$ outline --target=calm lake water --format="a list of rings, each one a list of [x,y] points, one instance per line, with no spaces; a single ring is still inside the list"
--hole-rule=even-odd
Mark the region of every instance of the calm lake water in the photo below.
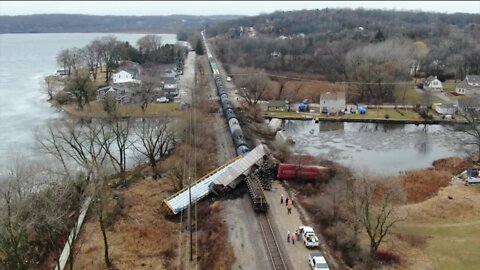
[[[69,34],[61,33],[57,34],[0,34],[0,161],[8,159],[14,153],[28,155],[35,153],[34,149],[31,147],[34,141],[33,131],[36,127],[41,126],[49,119],[62,116],[46,102],[47,97],[42,88],[43,79],[46,75],[54,73],[57,69],[56,56],[62,49],[74,47],[83,47],[95,38],[110,35],[106,33],[73,33]],[[110,34],[122,41],[126,41],[134,45],[143,34]],[[176,34],[162,34],[162,43],[176,43]]]
[[[461,156],[465,154],[464,144],[458,143],[463,134],[453,131],[449,128],[438,125],[423,126],[396,124],[350,123],[325,122],[317,123],[314,121],[284,121],[284,127],[296,142],[293,148],[296,153],[331,159],[355,169],[367,170],[379,174],[393,174],[410,169],[429,167],[435,159],[453,156]]]

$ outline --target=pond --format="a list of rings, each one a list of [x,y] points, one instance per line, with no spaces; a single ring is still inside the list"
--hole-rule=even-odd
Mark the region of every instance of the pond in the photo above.
[[[355,169],[366,170],[378,174],[397,174],[402,171],[412,169],[430,167],[433,161],[442,158],[454,156],[464,156],[467,150],[465,144],[460,142],[466,137],[464,133],[454,131],[451,127],[436,125],[391,124],[333,122],[322,122],[294,120],[286,120],[282,123],[284,128],[292,137],[295,142],[292,150],[296,153],[330,159]]]

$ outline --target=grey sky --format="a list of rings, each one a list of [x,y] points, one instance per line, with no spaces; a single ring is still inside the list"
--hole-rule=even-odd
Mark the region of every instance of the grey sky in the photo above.
[[[157,1],[62,1],[29,1],[25,2],[15,1],[0,1],[0,15],[20,15],[37,14],[66,13],[101,15],[167,15],[176,14],[199,15],[219,15],[224,14],[247,15],[257,15],[263,12],[268,13],[279,10],[285,10],[283,11],[305,9],[346,7],[355,8],[361,7],[369,9],[376,8],[385,9],[430,11],[452,13],[456,12],[475,13],[480,13],[480,2],[476,1],[358,1]]]

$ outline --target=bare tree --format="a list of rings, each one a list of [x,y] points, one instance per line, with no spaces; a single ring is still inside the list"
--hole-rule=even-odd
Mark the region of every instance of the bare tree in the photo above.
[[[152,54],[155,54],[161,47],[161,37],[157,35],[145,35],[137,41],[137,45],[141,54],[148,56]]]
[[[479,100],[478,98],[469,98],[462,101],[462,105],[459,109],[458,115],[460,116],[459,118],[464,120],[466,123],[457,128],[462,131],[469,136],[463,143],[467,145],[474,145],[477,149],[477,155],[480,155],[480,113],[478,109],[476,104],[478,104]]]
[[[151,167],[156,174],[157,164],[157,160],[161,158],[168,153],[168,152],[174,145],[176,137],[176,132],[170,118],[149,119],[145,119],[141,123],[137,124],[134,130],[134,133],[138,139],[137,143],[133,145],[134,149],[148,160]]]
[[[69,49],[64,49],[58,54],[56,59],[58,65],[63,67],[64,70],[68,71],[66,75],[70,76],[72,67],[71,64],[71,54]]]
[[[371,258],[375,258],[377,250],[389,232],[393,225],[402,220],[397,214],[394,204],[400,200],[400,194],[396,188],[390,187],[380,187],[371,181],[363,179],[358,181],[358,188],[356,196],[358,196],[358,204],[356,209],[360,223],[365,230],[368,236],[370,244],[370,254]]]
[[[48,128],[43,132],[40,130],[37,134],[36,139],[41,151],[50,155],[61,162],[66,171],[68,171],[68,164],[71,160],[85,170],[88,179],[98,174],[98,168],[104,166],[107,155],[105,149],[110,145],[103,145],[111,142],[105,138],[100,138],[105,132],[105,127],[94,121],[90,123],[81,123],[75,120],[53,120],[48,124]]]
[[[152,103],[155,96],[155,91],[157,87],[153,80],[149,77],[145,75],[142,79],[140,86],[140,90],[141,106],[142,112],[145,113],[149,104]]]
[[[49,102],[50,101],[53,100],[55,93],[55,80],[50,76],[49,76],[44,79],[44,88],[46,93],[47,93]]]
[[[252,70],[247,70],[248,75],[242,77],[239,82],[239,86],[240,88],[238,92],[239,94],[249,106],[253,106],[257,104],[259,100],[261,100],[269,86],[270,80],[266,74],[262,71]]]
[[[394,84],[385,84],[408,78],[409,65],[411,64],[411,53],[413,46],[410,41],[402,39],[392,39],[384,42],[376,43],[352,50],[346,56],[347,71],[350,75],[350,79],[363,83],[359,86],[360,92],[359,99],[366,101],[378,100],[381,101],[393,101],[394,97],[393,91],[394,89]]]
[[[66,233],[72,221],[71,211],[78,208],[78,203],[81,196],[81,189],[77,188],[77,182],[49,172],[44,165],[36,161],[23,158],[15,158],[9,165],[6,173],[0,175],[1,184],[0,189],[0,251],[2,255],[0,262],[0,267],[8,269],[30,269],[44,258],[46,254],[52,251],[59,256],[62,243],[62,235]],[[77,217],[75,213],[73,219]]]
[[[132,130],[133,119],[129,118],[125,120],[121,120],[114,116],[110,118],[105,122],[99,124],[108,128],[102,128],[102,136],[98,136],[98,145],[102,145],[103,149],[109,158],[116,172],[119,174],[124,186],[126,183],[127,155],[128,150],[132,144],[130,138]]]
[[[95,46],[92,43],[88,45],[81,49],[81,56],[88,69],[94,80],[95,82],[97,78],[98,69],[100,58],[98,51]]]
[[[106,36],[101,38],[99,42],[95,46],[99,51],[102,60],[105,65],[106,71],[106,78],[105,82],[108,82],[110,79],[112,71],[117,67],[118,63],[118,57],[119,55],[116,50],[119,48],[119,41],[113,36]]]

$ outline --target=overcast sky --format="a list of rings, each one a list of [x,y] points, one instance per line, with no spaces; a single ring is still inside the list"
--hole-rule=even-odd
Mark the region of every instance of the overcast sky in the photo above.
[[[346,7],[355,8],[361,7],[369,9],[375,8],[403,10],[415,10],[454,13],[455,12],[480,13],[480,2],[476,1],[365,1],[157,1],[44,1],[0,1],[0,15],[18,15],[59,13],[103,15],[167,15],[176,14],[199,15],[219,15],[223,14],[236,15],[256,15],[281,10],[287,11],[305,9]]]

